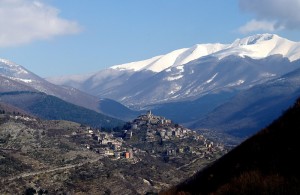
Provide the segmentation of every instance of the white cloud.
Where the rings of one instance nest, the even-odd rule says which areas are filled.
[[[51,38],[55,36],[61,35],[78,33],[80,30],[80,26],[76,22],[67,20],[59,17],[59,10],[49,5],[43,3],[39,0],[0,0],[0,47],[15,46],[23,44],[29,43],[36,40],[42,40]]]
[[[276,27],[275,26],[275,22],[263,21],[251,20],[243,26],[238,29],[239,32],[244,34],[255,31],[266,31],[271,32],[275,31]]]
[[[240,32],[244,31],[245,32],[264,30],[271,31],[284,29],[288,29],[290,30],[295,29],[300,30],[300,0],[239,0],[239,5],[242,11],[248,12],[254,14],[255,20],[250,21],[245,25],[240,28]],[[261,26],[265,23],[265,27]]]

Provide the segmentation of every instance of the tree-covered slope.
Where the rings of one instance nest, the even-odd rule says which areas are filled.
[[[123,125],[123,121],[109,117],[91,110],[69,103],[62,100],[54,96],[51,96],[43,93],[37,92],[18,91],[16,92],[12,92],[0,93],[0,97],[2,102],[8,103],[25,111],[43,119],[54,120],[66,120],[76,122],[94,127],[100,128],[111,129],[115,127]]]

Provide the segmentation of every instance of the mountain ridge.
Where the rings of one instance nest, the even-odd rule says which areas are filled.
[[[86,94],[74,88],[66,86],[58,86],[51,83],[42,78],[23,67],[9,60],[3,59],[0,58],[0,76],[2,84],[0,90],[7,90],[12,91],[11,86],[16,86],[17,90],[39,91],[47,94],[55,96],[59,98],[77,105],[79,105],[96,111],[97,106],[98,98],[91,96],[93,95]]]
[[[0,59],[0,103],[7,103],[20,109],[26,111],[26,113],[39,117],[47,119],[62,119],[80,122],[87,125],[113,128],[123,123],[122,119],[118,120],[112,117],[109,117],[101,111],[101,107],[106,106],[103,101],[96,97],[67,86],[61,86],[55,85],[47,81],[23,67],[9,60],[4,59]]]
[[[205,128],[239,135],[241,137],[247,137],[252,135],[258,129],[267,125],[280,116],[283,110],[284,110],[295,101],[300,94],[300,68],[299,68],[278,78],[273,79],[261,84],[240,92],[231,99],[213,110],[204,117],[199,119],[192,125],[189,127],[198,128]]]
[[[83,76],[78,75],[55,78],[48,78],[48,81],[58,84],[72,86],[91,94],[103,98],[109,98],[118,101],[127,106],[139,107],[140,105],[153,104],[161,102],[178,101],[194,96],[200,96],[205,94],[207,90],[215,89],[214,85],[214,81],[221,76],[221,73],[230,72],[230,67],[227,69],[220,67],[225,60],[232,64],[241,63],[239,64],[249,63],[249,59],[257,60],[261,60],[276,56],[292,63],[300,58],[300,42],[294,42],[283,38],[274,34],[259,34],[240,39],[237,39],[230,44],[198,44],[188,48],[179,49],[166,54],[150,58],[145,60],[118,65]],[[278,64],[275,69],[282,69],[279,71],[273,71],[272,67],[269,67],[263,64],[258,67],[249,64],[248,68],[252,68],[257,73],[252,75],[250,79],[254,81],[256,76],[265,79],[272,77],[279,76],[292,70],[292,67],[285,70],[285,67]],[[236,88],[245,85],[246,80],[235,74],[231,74],[235,79],[230,83],[226,83],[227,87]],[[157,96],[152,100],[148,98],[160,94],[161,91],[165,94],[161,97]],[[245,72],[244,66],[240,65],[235,68]],[[156,85],[156,87],[145,89],[150,85]],[[183,82],[190,83],[190,88],[188,85],[184,86]],[[236,62],[235,59],[239,59],[245,62]],[[192,75],[200,75],[191,79]],[[198,88],[192,84],[197,82]],[[199,70],[200,63],[203,69]],[[140,79],[136,80],[137,76]]]
[[[295,49],[300,52],[300,42],[295,42],[281,37],[275,34],[270,34],[267,33],[263,34],[258,34],[243,38],[239,38],[235,40],[230,44],[214,43],[210,43],[196,44],[189,48],[184,48],[175,50],[165,54],[152,57],[144,60],[131,62],[112,66],[107,69],[131,70],[134,71],[149,70],[155,72],[160,72],[172,66],[176,66],[185,64],[201,57],[206,56],[212,54],[219,54],[219,52],[224,52],[221,50],[228,50],[233,49],[236,47],[245,47],[249,46],[251,47],[256,44],[260,44],[264,46],[268,44],[272,45],[268,47],[274,46],[274,49],[266,48],[264,49],[269,52],[264,53],[268,55],[261,56],[261,58],[269,56],[275,54],[281,54],[286,57],[293,61],[300,58],[299,52],[289,53],[287,49],[282,48],[278,49],[275,49],[275,46],[282,44],[285,46],[292,45],[292,47],[299,47]],[[162,62],[156,68],[152,68],[151,66],[158,61]],[[97,72],[85,74],[86,77],[96,74]],[[80,75],[69,75],[65,77],[78,76]],[[254,57],[255,56],[247,55],[250,57]],[[170,62],[165,58],[170,59]],[[50,76],[49,80],[52,80]],[[63,78],[64,76],[60,77]],[[278,43],[278,45],[275,44]]]

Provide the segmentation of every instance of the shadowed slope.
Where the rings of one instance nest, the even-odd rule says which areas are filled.
[[[300,194],[300,160],[297,156],[300,148],[299,136],[300,118],[300,99],[298,99],[293,107],[287,110],[281,117],[252,137],[247,140],[214,163],[210,166],[199,172],[191,178],[166,192],[161,192],[161,194]]]

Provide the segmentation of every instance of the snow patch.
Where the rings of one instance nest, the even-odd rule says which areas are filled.
[[[174,99],[180,96],[180,94],[177,95],[169,97],[172,99]]]
[[[219,74],[217,73],[210,78],[210,79],[206,81],[206,84],[208,84],[214,80],[214,78]]]
[[[172,76],[164,78],[164,80],[171,81],[177,80],[182,78],[184,76],[182,75],[175,75],[177,76]]]
[[[170,92],[169,91],[168,95],[172,95],[179,91],[179,89],[180,91],[182,87],[178,85],[177,85],[175,86],[174,86]]]
[[[16,65],[16,64],[8,60],[4,59],[1,59],[0,57],[0,62],[5,64],[11,67],[17,66]]]
[[[116,65],[109,68],[113,69],[122,70],[127,70],[140,71],[147,68],[148,65],[149,67],[149,64],[153,64],[154,63],[162,57],[163,56],[157,56],[146,60],[134,62],[126,63],[127,64]]]
[[[184,72],[184,66],[182,65],[178,66],[177,65],[176,69],[179,70],[180,73]]]
[[[1,59],[0,57],[0,63],[2,63],[7,66],[4,66],[0,67],[0,68],[4,68],[2,69],[7,70],[11,72],[12,71],[16,73],[17,74],[28,74],[28,72],[22,67],[21,66],[14,63],[8,60],[4,59]]]
[[[188,89],[185,93],[184,95],[189,95],[191,91],[191,89]]]
[[[129,96],[123,96],[125,97],[121,98],[121,101],[123,101],[131,97]]]
[[[233,83],[228,84],[227,87],[239,86],[240,85],[244,83],[246,81],[243,80],[239,80]]]
[[[267,73],[263,73],[259,76],[266,77],[272,77],[276,76],[276,74],[265,72]]]
[[[19,69],[17,73],[18,74],[28,74],[28,72],[27,71],[23,69]]]
[[[31,83],[34,81],[31,79],[23,79],[21,78],[9,77],[10,79],[23,82],[26,83]]]

